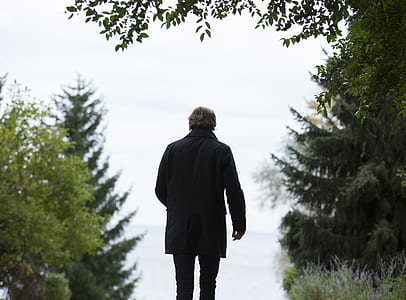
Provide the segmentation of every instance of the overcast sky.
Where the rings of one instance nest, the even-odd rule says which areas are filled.
[[[281,211],[260,210],[259,205],[259,190],[253,179],[252,175],[269,156],[280,151],[287,133],[286,126],[295,124],[289,112],[289,106],[306,113],[306,100],[310,100],[319,89],[310,79],[309,72],[314,72],[314,66],[324,63],[321,40],[310,40],[288,48],[283,47],[279,35],[271,29],[255,30],[255,22],[248,17],[235,17],[212,23],[212,38],[201,43],[192,22],[173,29],[167,30],[154,26],[149,39],[131,46],[124,52],[114,52],[114,42],[107,42],[94,24],[85,24],[81,16],[67,21],[68,15],[64,13],[65,6],[74,1],[60,0],[14,0],[2,1],[0,13],[0,74],[8,73],[8,82],[17,81],[30,89],[32,96],[47,101],[66,84],[73,84],[78,72],[87,80],[92,80],[108,111],[106,118],[106,154],[110,154],[111,172],[121,170],[120,191],[132,186],[132,191],[124,210],[138,208],[138,213],[134,220],[135,224],[161,225],[165,224],[165,210],[155,198],[154,189],[157,168],[162,154],[167,144],[186,135],[188,131],[187,118],[195,106],[208,106],[216,112],[218,126],[215,132],[218,138],[232,147],[247,202],[247,230],[262,231],[274,231],[279,223]]]

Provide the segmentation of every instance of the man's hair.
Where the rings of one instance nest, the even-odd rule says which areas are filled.
[[[198,107],[193,110],[193,111],[189,117],[189,129],[191,130],[195,128],[202,128],[207,129],[212,131],[215,129],[216,125],[216,117],[214,111],[208,108],[204,107]]]

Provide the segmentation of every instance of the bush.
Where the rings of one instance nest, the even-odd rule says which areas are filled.
[[[297,271],[295,267],[293,266],[284,271],[283,281],[282,286],[285,291],[288,292],[291,290],[292,286],[297,275]]]
[[[365,267],[358,266],[337,260],[333,262],[329,268],[323,265],[309,265],[293,278],[292,286],[288,292],[288,299],[293,300],[396,300],[406,299],[406,257],[404,253],[381,265],[379,274]]]
[[[45,291],[44,300],[69,300],[71,297],[71,291],[69,288],[69,281],[61,274],[51,273],[46,276]]]

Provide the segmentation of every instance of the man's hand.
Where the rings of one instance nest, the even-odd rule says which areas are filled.
[[[233,241],[238,240],[239,240],[243,237],[244,233],[241,233],[237,231],[233,231],[232,237],[233,239]]]

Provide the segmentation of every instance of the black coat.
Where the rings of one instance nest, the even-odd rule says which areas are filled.
[[[165,253],[172,254],[190,253],[226,257],[226,210],[224,198],[224,190],[226,191],[228,207],[231,215],[233,229],[244,234],[246,229],[245,206],[244,196],[241,189],[232,153],[230,147],[218,141],[215,135],[210,131],[198,128],[192,130],[186,137],[169,145],[163,155],[159,168],[155,191],[158,198],[167,208],[167,220],[165,236]]]

